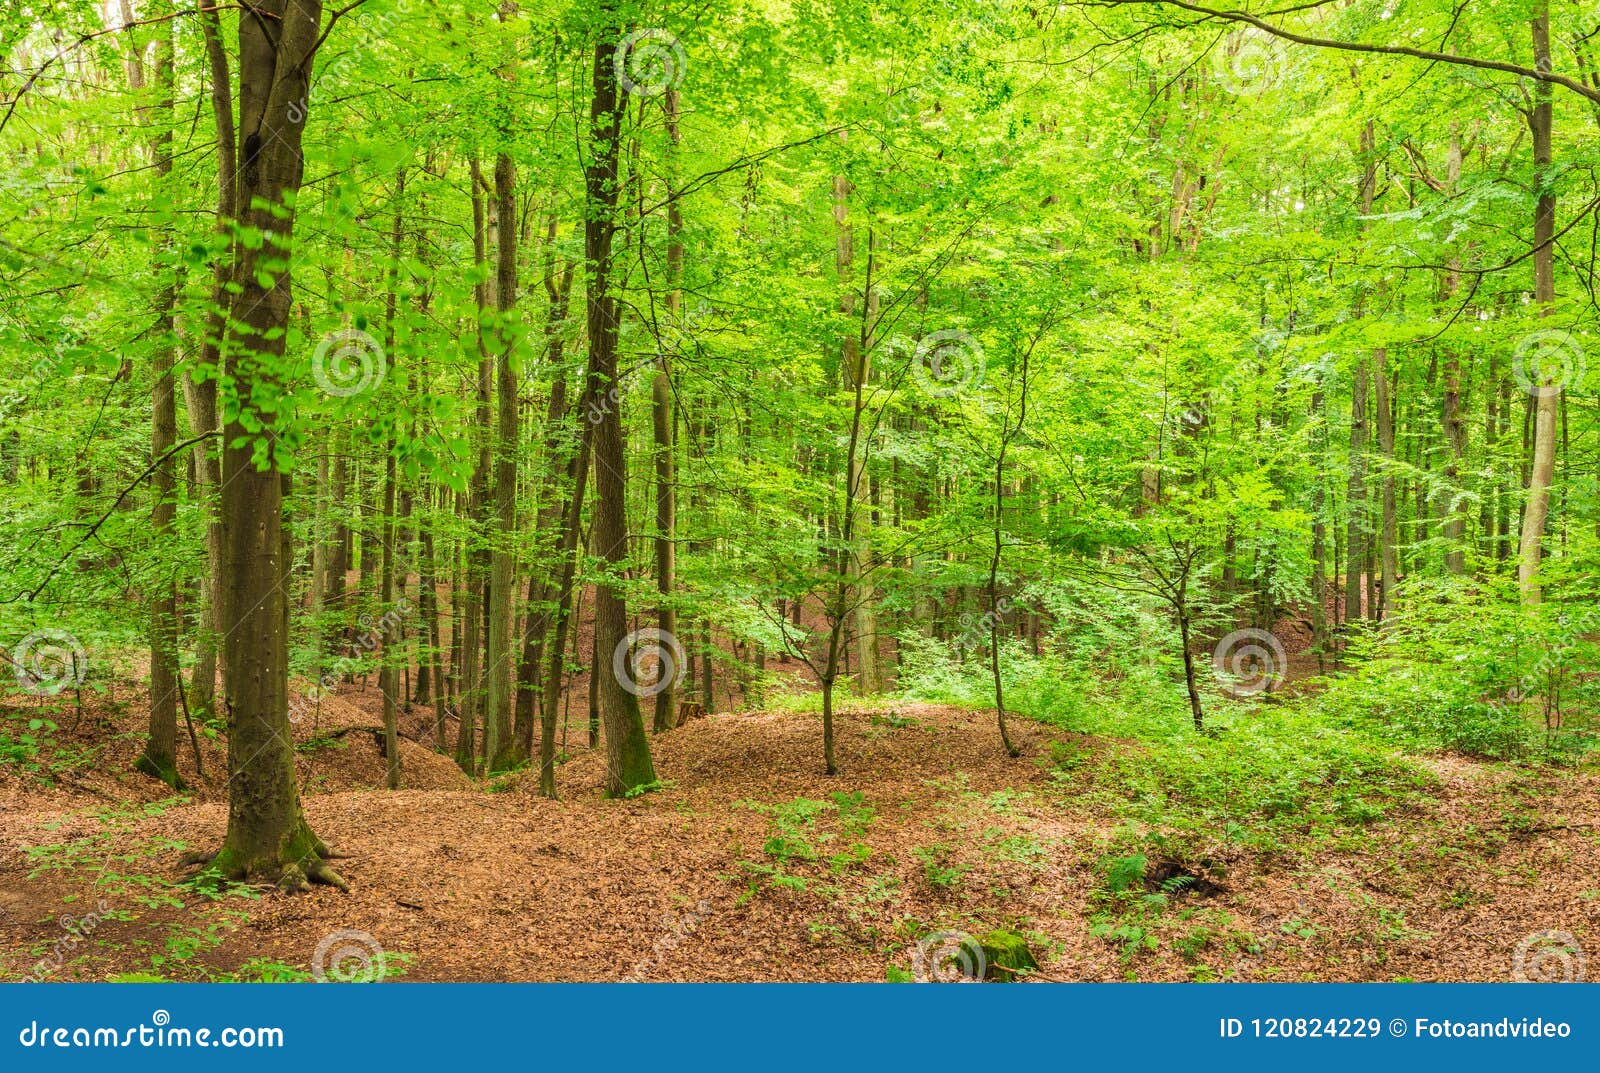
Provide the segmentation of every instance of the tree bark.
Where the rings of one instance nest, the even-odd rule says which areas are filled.
[[[627,607],[618,578],[628,559],[625,507],[626,486],[617,352],[621,306],[610,290],[619,188],[619,148],[621,109],[613,61],[617,45],[617,27],[608,25],[594,47],[590,123],[591,156],[585,168],[585,250],[588,267],[587,324],[589,342],[588,395],[600,415],[593,428],[596,505],[594,524],[595,553],[605,573],[597,587],[595,639],[602,671],[590,687],[598,689],[607,755],[606,795],[619,798],[655,785],[656,777],[637,695],[615,671],[618,658],[627,658]]]
[[[173,559],[168,546],[176,517],[174,460],[168,455],[176,441],[176,408],[173,369],[176,320],[177,283],[170,267],[160,264],[172,248],[170,233],[164,230],[158,244],[154,270],[158,280],[158,338],[153,357],[152,418],[152,527],[161,561],[149,610],[151,662],[149,738],[135,767],[177,789],[181,784],[176,765],[178,692],[182,687],[177,648],[178,637],[176,581],[169,564]],[[163,124],[151,142],[158,190],[165,189],[172,171],[173,53],[170,30],[156,44],[155,77],[162,96],[155,121]],[[142,64],[133,79],[138,90],[143,82]]]
[[[222,511],[227,562],[224,607],[225,698],[229,738],[229,818],[223,845],[210,864],[221,878],[268,879],[287,889],[300,889],[309,880],[345,885],[323,861],[329,854],[303,818],[295,777],[293,745],[287,711],[287,541],[284,526],[284,479],[270,434],[284,390],[280,381],[292,286],[285,266],[271,264],[287,258],[294,226],[294,199],[304,174],[301,144],[310,70],[319,39],[321,0],[262,0],[255,8],[264,17],[239,19],[239,124],[237,205],[243,230],[276,237],[256,251],[241,243],[235,251],[224,361],[239,406],[224,430]]]
[[[676,582],[676,511],[675,438],[676,416],[668,348],[658,339],[658,367],[652,380],[652,429],[655,472],[655,563],[658,595],[657,627],[665,637],[675,639],[678,631],[677,611],[672,601]],[[668,139],[667,278],[667,316],[674,340],[682,330],[682,298],[681,285],[683,258],[682,217],[676,187],[676,156],[681,140],[678,118],[678,97],[676,87],[667,88],[663,102]],[[660,732],[677,726],[677,676],[681,668],[674,667],[655,697],[653,731]]]
[[[487,654],[487,710],[485,714],[485,758],[489,772],[508,769],[516,763],[518,750],[512,728],[513,657],[512,653],[515,547],[517,535],[516,502],[519,446],[516,353],[519,332],[514,320],[518,286],[516,261],[517,235],[515,168],[504,151],[497,156],[494,177],[497,225],[497,282],[496,286],[497,387],[498,417],[495,436],[494,469],[495,536],[492,553]]]
[[[1519,590],[1524,605],[1539,604],[1543,594],[1538,575],[1549,508],[1550,489],[1554,471],[1556,434],[1561,385],[1534,383],[1537,392],[1532,463],[1520,537],[1518,569]],[[1534,224],[1534,298],[1542,316],[1550,315],[1554,301],[1553,251],[1555,227],[1555,194],[1552,186],[1552,93],[1549,82],[1539,82],[1534,88],[1535,103],[1529,116],[1538,193]],[[1548,0],[1537,0],[1530,25],[1536,69],[1547,73],[1552,70],[1549,35],[1550,27]]]

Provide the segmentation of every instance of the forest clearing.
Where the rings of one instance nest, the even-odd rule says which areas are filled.
[[[1600,935],[1600,501],[1594,264],[1600,253],[1600,8],[1572,3],[1370,0],[1244,11],[1176,0],[928,0],[870,7],[752,0],[714,11],[620,0],[518,1],[81,0],[0,11],[0,686],[0,981],[1581,982]]]

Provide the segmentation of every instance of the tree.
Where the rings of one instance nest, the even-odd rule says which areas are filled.
[[[320,0],[263,0],[260,19],[242,18],[239,24],[237,242],[233,267],[219,302],[227,302],[227,324],[221,345],[228,395],[223,424],[222,515],[226,570],[223,602],[225,698],[229,739],[229,812],[227,834],[208,868],[227,879],[264,879],[294,890],[310,881],[346,886],[326,861],[330,852],[304,820],[295,779],[288,713],[288,603],[284,584],[292,560],[283,508],[286,478],[282,445],[275,440],[285,418],[282,361],[291,300],[289,266],[296,202],[303,176],[302,138],[308,109],[309,73],[322,33]]]

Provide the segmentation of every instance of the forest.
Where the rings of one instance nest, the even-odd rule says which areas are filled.
[[[9,0],[0,12],[0,981],[630,981],[1579,981],[1600,934],[1600,384],[1594,267],[1600,254],[1600,7],[1570,0],[1325,0],[1234,8],[1207,0],[729,0],[729,6],[613,0]]]

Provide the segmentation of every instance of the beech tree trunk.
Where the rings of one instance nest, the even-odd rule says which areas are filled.
[[[626,485],[617,354],[620,306],[609,290],[619,194],[619,143],[621,110],[613,61],[617,43],[617,28],[609,25],[594,46],[590,130],[590,158],[585,168],[585,249],[588,268],[587,323],[589,344],[588,395],[597,412],[592,444],[596,491],[594,526],[595,553],[607,575],[597,585],[595,641],[601,671],[590,687],[598,690],[607,754],[606,795],[619,798],[655,784],[656,778],[637,693],[615,671],[618,662],[627,657],[627,610],[623,590],[615,580],[628,560],[625,508]]]
[[[171,250],[171,236],[165,233],[159,243],[155,271],[161,281],[158,299],[158,328],[167,338],[154,350],[152,398],[152,528],[161,549],[162,565],[158,570],[149,609],[151,661],[149,739],[135,767],[177,789],[181,784],[176,765],[178,690],[182,688],[177,649],[178,637],[176,583],[166,545],[175,523],[175,462],[169,455],[176,441],[176,413],[172,342],[176,334],[177,281],[159,261]],[[164,125],[153,140],[152,147],[158,189],[164,189],[172,171],[172,141],[173,69],[172,39],[169,32],[157,44],[155,80],[162,93],[157,121]],[[135,59],[129,73],[136,91],[144,84],[142,65]]]
[[[494,453],[494,482],[495,526],[489,599],[489,620],[486,658],[487,700],[484,753],[488,772],[505,770],[515,765],[518,751],[512,725],[513,658],[512,653],[517,478],[518,410],[515,352],[519,333],[513,321],[518,287],[516,257],[518,229],[516,211],[515,170],[508,154],[497,155],[494,177],[497,225],[497,390],[498,412]]]
[[[1554,471],[1556,435],[1561,384],[1538,383],[1533,442],[1533,458],[1519,544],[1518,581],[1523,604],[1538,604],[1543,594],[1538,575],[1549,508],[1550,488]],[[1549,83],[1539,81],[1533,89],[1535,103],[1529,117],[1538,193],[1534,224],[1534,297],[1542,316],[1549,316],[1554,300],[1553,250],[1555,229],[1555,193],[1549,186],[1552,160],[1552,93]],[[1536,68],[1547,72],[1552,69],[1549,35],[1550,26],[1548,0],[1536,0],[1531,29]],[[1539,374],[1530,368],[1529,377]]]
[[[287,712],[287,541],[284,526],[285,481],[271,439],[245,425],[241,413],[271,429],[284,388],[279,380],[291,302],[290,277],[285,266],[303,171],[301,145],[311,67],[320,35],[321,0],[262,0],[255,7],[262,17],[239,20],[238,220],[244,230],[277,237],[255,250],[242,243],[235,250],[224,361],[239,406],[223,430],[222,512],[227,564],[223,602],[225,691],[229,744],[229,811],[227,833],[211,867],[223,878],[269,879],[286,889],[300,889],[309,880],[345,885],[323,861],[329,854],[303,818],[295,777],[293,744]]]
[[[672,602],[676,575],[675,407],[668,349],[658,340],[658,367],[652,380],[652,426],[655,479],[655,514],[656,536],[654,544],[658,598],[657,627],[665,637],[675,639],[678,631],[677,612]],[[674,340],[682,329],[682,302],[681,283],[683,259],[682,220],[673,167],[681,139],[677,113],[678,98],[676,88],[667,88],[663,103],[668,138],[667,277],[667,316]],[[682,668],[673,667],[656,696],[653,729],[657,733],[677,726],[677,677]]]

